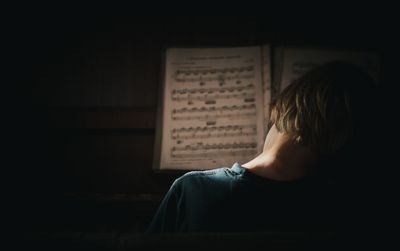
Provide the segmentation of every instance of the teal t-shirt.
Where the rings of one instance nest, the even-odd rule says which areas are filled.
[[[320,219],[326,212],[326,204],[321,196],[321,191],[309,185],[305,179],[287,182],[271,180],[254,174],[236,162],[231,168],[221,168],[204,171],[195,171],[189,172],[175,180],[163,200],[147,231],[149,233],[174,232],[201,232],[264,231],[271,229],[304,226],[321,223]]]

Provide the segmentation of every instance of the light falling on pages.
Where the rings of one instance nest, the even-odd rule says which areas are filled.
[[[166,51],[164,84],[163,82],[162,122],[161,128],[158,169],[167,169],[196,170],[211,169],[224,166],[231,166],[234,162],[245,163],[261,152],[265,135],[266,120],[268,116],[270,96],[270,79],[269,46],[255,47],[223,48],[171,48]]]

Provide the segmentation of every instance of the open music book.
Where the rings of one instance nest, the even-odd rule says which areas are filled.
[[[164,66],[164,75],[159,102],[153,170],[202,170],[230,166],[235,162],[246,163],[261,152],[267,131],[271,100],[285,87],[293,80],[307,70],[322,63],[337,59],[346,60],[358,64],[367,66],[372,75],[376,75],[379,64],[378,55],[371,53],[327,51],[290,48],[279,48],[274,54],[274,81],[271,80],[270,46],[265,45],[249,47],[206,48],[171,48],[166,50]]]

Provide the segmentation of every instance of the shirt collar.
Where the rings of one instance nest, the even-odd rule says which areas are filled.
[[[231,169],[231,170],[235,172],[235,173],[242,174],[246,171],[246,169],[242,167],[239,163],[234,163]]]

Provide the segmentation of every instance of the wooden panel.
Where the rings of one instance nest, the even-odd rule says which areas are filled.
[[[156,107],[135,107],[137,108],[125,109],[101,109],[79,108],[52,109],[49,114],[49,123],[50,128],[72,128],[95,129],[154,129],[156,121]]]
[[[45,176],[51,175],[50,179],[59,179],[56,183],[63,192],[82,193],[120,193],[143,194],[161,194],[165,192],[175,177],[170,175],[162,177],[154,173],[151,168],[153,156],[154,133],[150,131],[135,132],[131,133],[126,131],[82,130],[61,129],[53,131],[50,136],[50,148],[51,163],[57,163],[53,166],[48,166],[49,171],[43,170]]]

